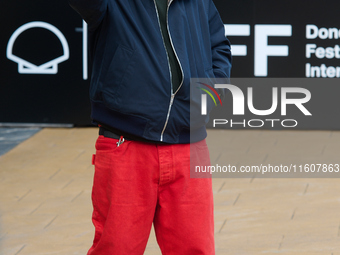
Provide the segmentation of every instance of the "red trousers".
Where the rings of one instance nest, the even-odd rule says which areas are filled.
[[[93,244],[87,255],[142,255],[145,250],[152,224],[154,225],[157,241],[163,255],[215,255],[214,240],[213,201],[211,178],[190,178],[190,150],[197,160],[203,159],[209,162],[209,152],[205,140],[191,145],[187,144],[164,145],[131,141],[125,141],[118,148],[116,144],[118,140],[100,136],[96,142],[95,171],[92,198],[94,210],[92,219],[95,227],[95,235]]]

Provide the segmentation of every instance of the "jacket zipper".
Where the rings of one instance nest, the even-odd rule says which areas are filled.
[[[161,133],[160,139],[161,143],[163,140],[163,136],[169,120],[171,110],[174,100],[176,93],[178,92],[182,85],[184,80],[184,73],[179,59],[173,44],[170,31],[169,29],[168,18],[168,14],[169,8],[173,0],[170,0],[167,6],[166,18],[167,30],[168,35],[169,33],[170,42],[181,70],[182,75],[182,79],[180,84],[178,88],[175,92],[173,91],[172,76],[170,63],[167,51],[165,44],[164,38],[162,34],[159,18],[159,16],[155,0],[154,1],[154,3],[157,15],[159,27],[160,27],[160,32],[162,36],[163,42],[163,43],[167,56],[168,63],[170,75],[171,91],[171,96],[167,115],[165,123],[163,129]]]

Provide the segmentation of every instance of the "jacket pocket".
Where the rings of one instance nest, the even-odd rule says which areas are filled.
[[[103,82],[103,91],[112,95],[113,97],[108,103],[112,106],[116,104],[112,104],[112,99],[115,101],[115,98],[118,94],[119,89],[120,89],[129,69],[129,67],[131,64],[134,51],[119,45],[116,50],[109,66],[107,73]]]

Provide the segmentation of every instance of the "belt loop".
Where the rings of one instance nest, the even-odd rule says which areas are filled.
[[[94,153],[92,156],[92,165],[95,165],[95,161],[96,155]]]

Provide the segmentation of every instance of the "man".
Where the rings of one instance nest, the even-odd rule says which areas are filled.
[[[126,254],[131,255],[143,254],[147,243],[151,227],[153,222],[158,243],[163,254],[170,255],[214,255],[213,204],[211,178],[190,178],[190,150],[196,159],[209,162],[208,150],[205,142],[206,132],[204,123],[190,131],[190,78],[227,78],[230,74],[231,62],[230,45],[224,34],[224,27],[212,0],[69,0],[70,4],[82,17],[88,23],[90,52],[92,59],[92,75],[90,93],[92,108],[92,120],[100,126],[99,137],[96,143],[96,154],[94,158],[95,170],[92,198],[94,208],[93,221],[95,228],[95,236],[93,244],[88,253],[90,255]]]

